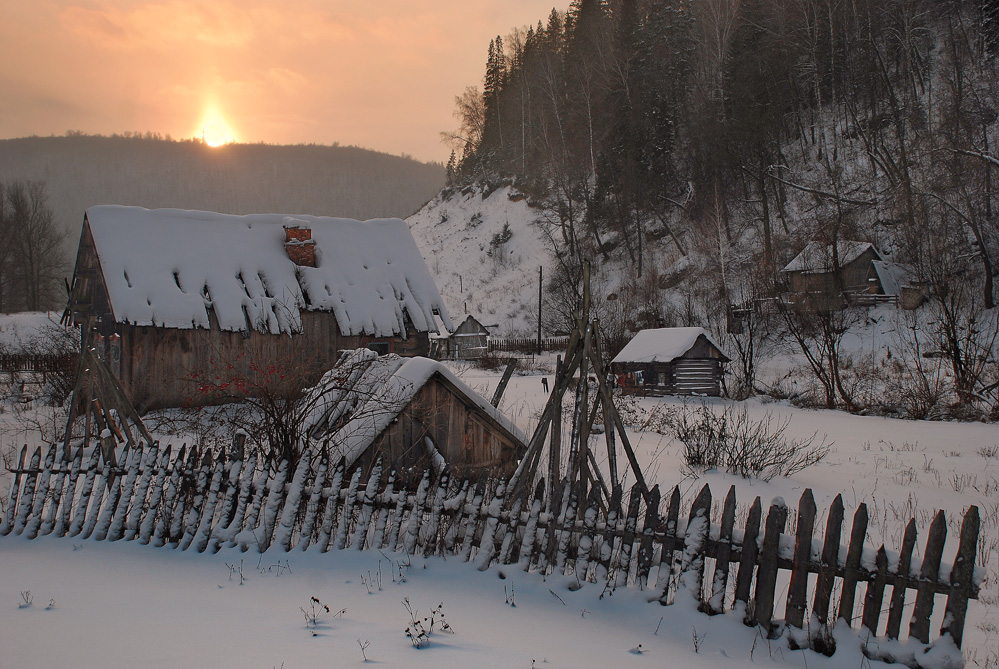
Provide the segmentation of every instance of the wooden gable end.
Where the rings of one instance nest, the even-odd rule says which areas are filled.
[[[420,469],[431,465],[431,459],[425,441],[427,436],[453,472],[470,472],[493,471],[506,475],[512,473],[524,448],[519,440],[439,374],[435,374],[425,383],[392,423],[379,435],[361,459],[367,470],[381,454],[386,465],[397,470]]]

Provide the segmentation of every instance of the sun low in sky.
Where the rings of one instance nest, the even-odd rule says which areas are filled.
[[[206,109],[194,136],[199,138],[208,146],[213,148],[239,141],[236,131],[230,125],[216,105],[209,105]]]
[[[152,131],[179,139],[202,139],[211,146],[228,142],[305,143],[355,145],[426,160],[446,161],[450,150],[440,142],[440,131],[455,129],[454,98],[470,86],[481,86],[490,39],[547,18],[553,6],[565,11],[570,0],[438,0],[432,3],[391,0],[363,2],[344,0],[201,0],[0,0],[0,138],[61,134],[69,130],[103,134]]]

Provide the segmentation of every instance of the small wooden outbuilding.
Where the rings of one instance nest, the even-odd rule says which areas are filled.
[[[454,332],[441,341],[445,344],[442,357],[458,360],[473,360],[481,357],[488,352],[489,342],[489,330],[472,315],[468,315],[464,321],[455,328]]]
[[[439,362],[424,357],[404,358],[396,355],[378,356],[369,350],[359,349],[344,354],[339,362],[305,397],[311,409],[304,425],[310,438],[328,446],[334,459],[344,456],[348,467],[360,461],[368,469],[381,455],[388,467],[399,470],[429,466],[439,471],[446,465],[454,472],[491,471],[503,476],[512,473],[526,448],[527,437],[509,419]]]
[[[631,340],[611,362],[611,368],[625,394],[652,395],[699,395],[720,396],[724,363],[730,360],[710,337],[704,329],[699,327],[643,329]]]

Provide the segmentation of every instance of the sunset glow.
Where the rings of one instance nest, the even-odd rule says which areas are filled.
[[[47,0],[42,2],[1,1],[0,54],[4,94],[0,97],[0,138],[64,133],[68,130],[105,134],[152,131],[178,138],[197,138],[212,146],[238,142],[347,144],[445,162],[451,149],[440,141],[440,132],[454,127],[454,98],[470,85],[480,86],[489,40],[512,29],[546,19],[553,5],[545,0],[513,0],[470,3],[448,0],[428,4],[389,0],[377,3],[333,3],[323,0],[219,0],[207,3],[188,0]],[[564,11],[570,0],[555,2]],[[25,54],[47,54],[26,59]]]
[[[202,140],[209,147],[217,147],[237,141],[236,133],[223,116],[217,107],[213,105],[207,108],[201,120],[196,136]]]

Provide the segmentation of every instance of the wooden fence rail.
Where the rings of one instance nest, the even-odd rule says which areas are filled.
[[[943,510],[937,514],[929,530],[920,564],[911,569],[917,536],[915,521],[909,521],[899,553],[866,547],[868,508],[862,503],[853,516],[847,544],[843,544],[844,506],[838,495],[827,513],[823,540],[815,539],[816,507],[810,489],[799,500],[795,534],[785,534],[789,508],[776,499],[764,515],[760,497],[754,499],[743,527],[736,527],[736,499],[734,486],[722,502],[720,525],[711,527],[712,492],[705,485],[682,518],[680,490],[674,487],[662,507],[657,486],[644,501],[639,489],[615,489],[605,509],[597,492],[555,486],[555,499],[544,500],[544,484],[508,500],[505,481],[488,478],[458,480],[445,471],[434,479],[431,472],[408,475],[384,470],[380,462],[369,471],[345,471],[343,462],[331,463],[323,452],[307,452],[293,468],[288,461],[235,446],[226,453],[143,445],[121,455],[117,468],[101,460],[97,447],[85,457],[82,447],[68,463],[53,444],[46,453],[22,449],[0,527],[0,536],[12,534],[33,538],[48,535],[142,542],[203,551],[225,547],[321,551],[371,548],[425,555],[458,555],[483,570],[496,563],[575,577],[573,588],[592,582],[609,589],[631,585],[651,592],[650,599],[668,605],[678,597],[693,597],[707,615],[733,610],[772,637],[790,626],[789,643],[830,654],[836,649],[830,629],[840,619],[863,630],[865,652],[871,657],[916,666],[915,654],[931,646],[931,619],[937,594],[947,597],[938,639],[947,637],[960,648],[969,599],[978,597],[979,574],[975,573],[980,514],[974,505],[964,515],[955,564],[940,564],[948,528]],[[892,644],[901,637],[906,605],[912,605],[907,636],[921,643]],[[777,601],[778,583],[788,583],[785,601]],[[814,575],[814,594],[808,598],[809,575]]]

